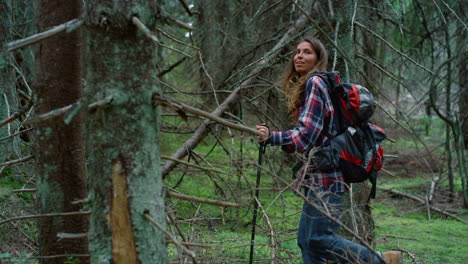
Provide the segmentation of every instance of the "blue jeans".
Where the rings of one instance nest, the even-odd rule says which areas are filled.
[[[298,243],[301,249],[303,262],[305,264],[324,264],[328,260],[334,261],[340,263],[351,263],[355,264],[360,263],[382,263],[379,259],[365,247],[361,246],[335,234],[339,226],[334,222],[322,214],[307,202],[304,202],[303,208],[303,212],[301,216],[298,232]],[[306,190],[306,195],[311,203],[318,205],[318,207],[329,211],[337,220],[340,217],[343,193],[321,192],[316,193],[313,191]]]

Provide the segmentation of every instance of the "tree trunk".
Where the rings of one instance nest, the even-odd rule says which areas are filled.
[[[60,119],[53,119],[40,123],[36,128],[36,139],[37,145],[36,154],[38,173],[38,201],[41,214],[80,211],[80,205],[73,205],[74,201],[84,199],[86,195],[86,182],[84,176],[84,163],[82,145],[81,118],[78,114],[68,126]],[[35,80],[34,89],[37,97],[36,108],[38,114],[47,112],[73,103],[81,97],[81,79],[79,31],[56,36],[42,42],[38,46],[35,65]],[[87,218],[83,216],[77,217],[51,218],[44,218],[39,221],[40,256],[70,254],[87,254],[86,241],[81,239],[71,239],[58,241],[57,232],[74,233],[87,233]],[[81,0],[55,0],[53,1],[37,1],[37,20],[38,30],[42,31],[77,17],[81,14]],[[64,263],[66,257],[48,259],[43,263]],[[87,258],[80,258],[81,263],[88,263]]]
[[[156,85],[156,45],[132,24],[132,16],[137,16],[150,29],[154,24],[155,3],[148,1],[125,1],[97,0],[87,2],[86,36],[87,40],[84,60],[86,80],[85,95],[89,103],[111,96],[113,102],[86,115],[86,137],[87,169],[91,215],[90,223],[89,246],[92,263],[149,263],[167,263],[164,234],[143,216],[147,214],[165,228],[165,217],[163,187],[160,171],[159,132],[159,108],[152,103],[152,94],[159,91]]]

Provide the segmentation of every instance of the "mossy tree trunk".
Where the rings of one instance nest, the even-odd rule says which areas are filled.
[[[132,16],[137,16],[149,28],[155,24],[155,1],[126,1],[96,0],[87,2],[86,35],[86,49],[84,59],[86,83],[85,88],[85,98],[90,103],[111,96],[113,101],[106,106],[86,115],[86,153],[90,207],[92,212],[90,220],[89,247],[92,263],[148,263],[167,263],[164,234],[143,217],[147,214],[164,227],[165,219],[163,187],[160,172],[159,129],[159,109],[152,102],[152,94],[158,91],[156,84],[156,46],[139,31],[132,23]]]
[[[83,145],[81,129],[81,118],[78,114],[68,126],[61,118],[52,119],[41,123],[36,126],[36,142],[37,148],[35,154],[38,172],[38,203],[41,214],[50,213],[73,212],[80,210],[80,205],[72,204],[73,201],[84,199],[86,195],[86,181],[84,177],[84,162]],[[35,105],[37,114],[45,113],[50,111],[73,103],[81,98],[81,89],[80,44],[79,30],[72,33],[58,35],[42,42],[38,45],[35,64],[35,74],[34,91],[37,98]],[[67,239],[58,241],[57,233],[85,233],[87,229],[87,217],[83,216],[68,217],[42,218],[39,222],[39,232],[40,256],[71,254],[87,254],[86,240],[80,239]],[[38,30],[43,31],[77,17],[81,14],[81,0],[51,0],[45,1],[37,0],[36,5]],[[43,263],[63,263],[67,258],[56,258],[48,259]],[[88,263],[87,258],[80,258],[80,263]]]

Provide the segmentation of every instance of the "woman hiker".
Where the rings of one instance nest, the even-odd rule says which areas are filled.
[[[296,125],[293,129],[285,131],[271,131],[265,126],[257,126],[257,130],[263,133],[257,140],[273,145],[280,145],[284,151],[290,153],[295,152],[304,153],[314,147],[321,146],[327,139],[326,135],[337,135],[337,128],[334,121],[335,113],[326,84],[321,78],[312,74],[321,71],[326,71],[327,61],[327,53],[322,43],[316,38],[306,37],[299,42],[294,55],[284,71],[282,83],[284,87],[289,113]],[[298,244],[301,249],[303,264],[325,263],[329,260],[341,263],[381,263],[378,257],[365,247],[350,241],[336,234],[338,225],[322,214],[308,203],[313,203],[327,210],[338,219],[341,213],[342,198],[347,188],[340,170],[328,171],[317,171],[303,168],[296,182],[296,190],[300,192],[303,188],[309,202],[304,202],[298,230]],[[396,251],[382,253],[387,263],[401,263],[401,253]]]

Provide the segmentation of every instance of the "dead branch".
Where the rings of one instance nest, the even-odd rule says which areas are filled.
[[[18,190],[13,190],[12,193],[16,193],[31,192],[36,192],[36,189],[16,189]]]
[[[86,238],[88,237],[88,233],[57,233],[57,236],[58,240],[67,239],[81,239]]]
[[[132,23],[139,29],[143,32],[145,36],[146,36],[150,39],[156,44],[159,45],[160,43],[159,39],[140,21],[138,17],[134,16],[132,18]]]
[[[182,28],[186,29],[190,31],[196,29],[187,23],[181,21],[171,16],[167,15],[165,11],[161,9],[160,16],[160,17],[172,22],[178,26]]]
[[[33,104],[32,100],[28,102],[28,103],[25,107],[14,113],[11,116],[0,122],[0,127],[1,127],[11,122],[12,122],[17,119],[22,115],[28,111],[32,106]]]
[[[426,200],[422,198],[415,195],[413,195],[399,191],[394,190],[387,188],[378,186],[377,188],[383,191],[402,196],[416,201],[424,205],[428,204],[424,201]],[[429,206],[429,209],[437,212],[444,215],[459,221],[465,224],[468,224],[468,222],[442,209],[431,206]]]
[[[189,16],[192,16],[193,14],[188,6],[185,2],[184,0],[179,0],[179,2],[183,7],[185,11],[186,11]]]
[[[87,215],[89,215],[92,213],[89,211],[81,211],[83,212],[79,212],[59,213],[54,213],[38,215],[32,215],[17,217],[8,219],[0,222],[0,225],[2,225],[9,222],[20,220],[32,219],[39,218],[57,217],[66,216]]]
[[[157,222],[146,212],[144,215],[144,217],[159,229],[171,240],[177,245],[177,248],[179,248],[194,259],[196,257],[195,253],[187,248],[180,242],[170,233],[166,230]]]
[[[296,22],[283,36],[269,53],[266,57],[256,63],[254,68],[250,77],[245,80],[236,88],[232,92],[211,114],[211,115],[219,117],[231,107],[240,97],[240,91],[252,84],[258,74],[268,67],[271,61],[277,57],[280,53],[281,49],[285,47],[289,41],[293,40],[295,35],[302,31],[307,25],[307,20],[305,16],[301,16]],[[211,120],[205,120],[196,130],[192,136],[172,155],[172,158],[180,159],[188,154],[188,151],[196,147],[207,134],[212,122]],[[176,162],[168,162],[162,169],[162,174],[163,178],[176,166]]]
[[[23,122],[23,125],[29,125],[33,124],[54,118],[65,114],[70,112],[70,115],[65,118],[65,123],[69,123],[73,117],[77,112],[81,110],[81,102],[79,101],[74,103],[51,111],[37,116],[27,121]],[[96,102],[92,103],[88,105],[88,112],[94,112],[97,108],[102,107],[112,102],[112,98],[113,97],[109,96]]]
[[[6,50],[9,52],[31,45],[56,35],[64,31],[68,33],[73,31],[78,28],[83,24],[83,20],[79,19],[74,19],[60,25],[56,26],[51,29],[31,36],[26,38],[10,42],[5,45]]]
[[[165,155],[161,156],[161,159],[174,161],[180,164],[187,165],[185,166],[196,168],[206,172],[214,172],[222,174],[226,174],[225,172],[211,168],[207,168],[191,163],[181,160],[170,158],[172,157],[164,156]]]
[[[259,136],[263,135],[262,133],[256,130],[243,125],[237,124],[226,120],[220,117],[204,111],[200,109],[193,107],[177,101],[166,97],[164,97],[157,93],[153,94],[153,101],[157,102],[165,106],[172,107],[180,110],[184,110],[191,113],[196,115],[205,117],[211,120],[221,124],[227,127]]]
[[[29,128],[24,130],[23,130],[15,133],[9,136],[8,136],[1,138],[0,137],[0,141],[1,141],[14,137],[18,135],[20,135],[27,132],[31,131],[34,128]]]
[[[13,165],[26,162],[32,159],[33,157],[33,155],[29,155],[29,156],[22,158],[18,159],[5,162],[0,164],[0,166],[5,166],[5,168]]]
[[[275,263],[276,255],[276,246],[274,230],[270,221],[269,217],[260,201],[256,198],[258,197],[254,197],[265,218],[265,219],[270,231],[271,252],[271,264],[273,264]]]
[[[388,234],[382,234],[381,236],[385,237],[398,238],[412,240],[417,240],[417,238],[407,237],[394,235]]]
[[[213,200],[202,198],[191,196],[185,195],[178,192],[172,191],[167,187],[166,186],[166,191],[168,196],[179,199],[190,201],[194,201],[196,202],[209,204],[218,206],[227,207],[235,207],[239,208],[241,206],[238,204],[228,202]]]

